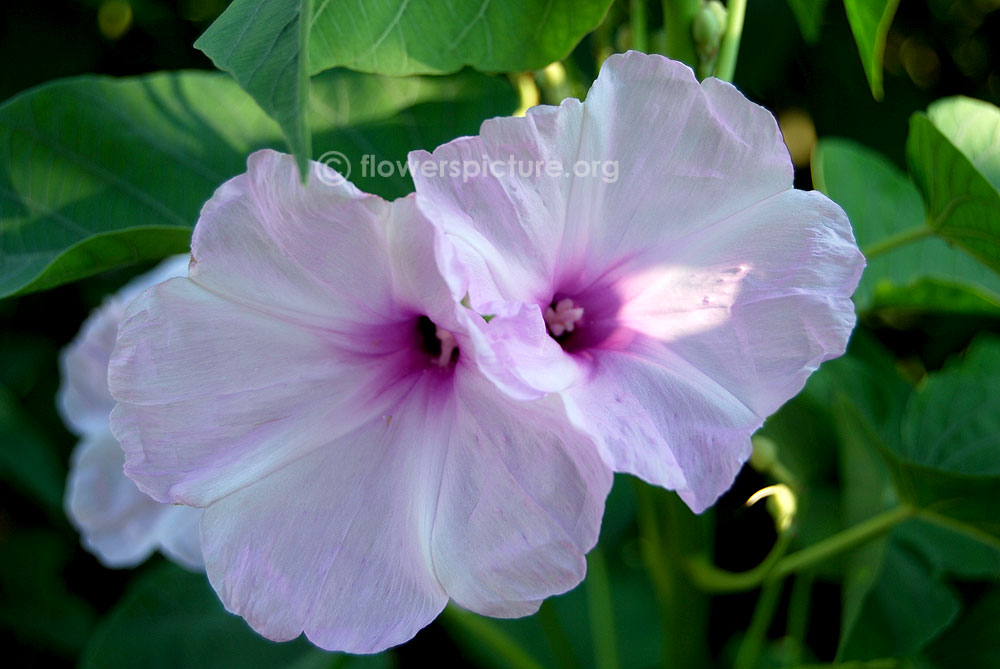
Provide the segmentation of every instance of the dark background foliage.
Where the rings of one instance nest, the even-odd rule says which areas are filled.
[[[37,293],[0,301],[0,586],[0,638],[8,666],[91,664],[126,666],[135,648],[105,639],[130,637],[133,647],[149,640],[189,650],[163,662],[168,667],[183,657],[200,666],[284,665],[339,666],[342,658],[309,653],[306,646],[242,645],[240,639],[252,637],[240,620],[225,616],[200,576],[183,573],[158,556],[134,570],[108,570],[84,550],[62,511],[62,487],[75,438],[64,429],[53,405],[59,375],[56,359],[91,309],[133,275],[151,266],[148,262]],[[1000,13],[984,0],[938,0],[901,2],[886,43],[884,100],[873,100],[841,2],[827,2],[818,42],[807,44],[785,0],[750,0],[735,83],[746,95],[775,112],[786,123],[812,124],[818,137],[846,137],[886,156],[902,170],[910,116],[939,98],[961,94],[1000,104]],[[0,7],[0,100],[54,79],[88,73],[122,76],[181,69],[214,69],[206,56],[191,46],[227,4],[222,0],[136,0],[127,4],[90,1],[40,3],[9,0]],[[650,616],[657,606],[643,563],[644,541],[635,517],[650,500],[661,510],[676,503],[626,477],[619,477],[609,505],[600,547],[612,587],[618,643],[657,658],[659,626]],[[979,334],[1000,334],[1000,316],[995,312],[944,314],[934,310],[872,311],[865,313],[851,353],[864,359],[866,346],[877,350],[913,381],[941,367]],[[743,502],[770,480],[749,466],[697,530],[711,534],[715,565],[735,572],[752,568],[767,555],[777,535],[763,503],[747,509]],[[815,518],[839,513],[836,486],[845,485],[838,472],[834,427],[815,412],[830,397],[814,384],[764,429],[775,438],[807,429],[814,436],[796,471],[822,471],[810,509],[814,540],[838,529],[836,519]],[[532,647],[540,626],[557,661],[565,666],[588,654],[588,641],[558,637],[568,629],[601,634],[584,613],[597,594],[582,587],[545,605],[537,620],[515,622],[502,628]],[[697,617],[696,607],[708,606],[710,657],[722,666],[730,663],[758,602],[757,591],[675,601],[681,616]],[[842,591],[832,568],[812,574],[810,619],[796,632],[809,648],[800,658],[832,662],[841,639]],[[403,666],[455,657],[471,664],[489,661],[490,653],[460,618],[446,617],[394,652],[391,661]],[[951,584],[968,618],[996,623],[997,597],[981,595],[992,575],[968,574]],[[928,652],[946,667],[956,647],[979,642],[972,626],[950,628]],[[584,83],[595,75],[595,37],[587,36],[569,58]],[[786,649],[776,641],[794,632],[779,622],[770,627],[767,661],[778,665]],[[619,45],[627,45],[627,3],[616,3],[608,14]],[[684,518],[663,528],[668,555],[685,542],[680,533],[692,520]],[[797,607],[794,587],[779,596],[774,620],[785,621]],[[807,160],[797,166],[797,187],[814,187]],[[650,3],[650,24],[659,24],[657,3]],[[220,649],[212,638],[237,639]]]

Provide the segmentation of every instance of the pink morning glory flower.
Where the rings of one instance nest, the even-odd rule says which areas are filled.
[[[119,402],[112,415],[112,428],[126,451],[126,473],[157,500],[206,508],[200,526],[208,576],[225,605],[270,639],[287,640],[302,633],[322,648],[373,653],[407,640],[438,615],[449,599],[480,614],[508,617],[533,613],[545,597],[573,588],[585,575],[584,553],[595,544],[611,475],[591,442],[565,422],[556,397],[520,403],[500,392],[479,370],[475,348],[456,312],[466,312],[452,297],[434,262],[435,232],[409,197],[392,203],[315,175],[304,188],[292,157],[263,150],[250,156],[248,172],[224,184],[204,207],[194,233],[189,276],[160,284],[132,303],[120,327],[110,371],[111,392]]]
[[[94,311],[84,323],[79,334],[63,352],[60,359],[62,379],[56,403],[67,426],[82,438],[72,454],[65,499],[66,513],[81,535],[84,546],[108,567],[132,567],[142,562],[158,549],[172,560],[190,569],[203,569],[198,528],[201,510],[161,504],[142,492],[123,473],[124,455],[109,426],[109,415],[115,405],[108,388],[108,367],[119,323],[128,304],[145,289],[169,278],[187,274],[187,255],[168,259],[151,271],[136,278]]]
[[[808,375],[825,360],[842,355],[856,319],[850,297],[865,265],[844,212],[824,195],[792,189],[793,168],[773,116],[726,83],[711,78],[699,84],[688,67],[659,56],[634,53],[610,56],[584,102],[569,98],[559,106],[536,106],[524,117],[486,120],[480,133],[410,157],[420,208],[445,236],[438,258],[453,295],[492,320],[465,317],[474,341],[482,346],[481,367],[508,394],[523,399],[558,395],[572,423],[595,438],[607,465],[676,491],[696,512],[704,509],[729,487],[751,450],[750,437],[767,416],[801,389]]]

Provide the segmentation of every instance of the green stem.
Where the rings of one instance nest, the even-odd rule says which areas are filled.
[[[728,0],[727,5],[728,16],[726,30],[720,48],[715,76],[720,79],[731,82],[734,75],[746,10],[746,0]]]
[[[563,669],[573,669],[580,666],[568,636],[559,620],[551,600],[546,600],[541,606],[539,612],[539,621],[543,632],[556,659],[557,665]]]
[[[674,599],[673,595],[671,569],[665,548],[661,539],[653,492],[648,486],[636,481],[636,491],[638,498],[638,515],[637,520],[640,538],[640,553],[657,597],[664,609],[671,607]]]
[[[662,4],[667,56],[685,63],[693,68],[697,66],[697,57],[692,34],[692,24],[701,6],[700,0],[663,0]]]
[[[887,532],[900,523],[916,515],[918,511],[907,505],[901,505],[870,518],[817,543],[784,557],[774,558],[781,542],[789,533],[782,534],[772,551],[759,566],[746,572],[735,573],[719,569],[703,560],[692,560],[688,565],[692,578],[702,589],[712,592],[734,592],[750,590],[771,579],[780,579],[790,574],[814,565],[833,556],[861,545]]]
[[[631,45],[633,49],[642,52],[648,52],[647,23],[645,0],[630,0],[630,15]]]
[[[710,552],[711,523],[709,515],[697,516],[674,494],[636,480],[640,550],[658,602],[663,642],[662,667],[697,667],[710,665],[709,649],[707,645],[708,599],[696,590],[687,574],[680,569],[685,556],[694,555],[704,556]]]
[[[758,598],[750,625],[740,646],[734,665],[734,669],[752,669],[758,665],[768,629],[769,629],[783,586],[783,579],[776,579],[765,584]]]
[[[927,225],[921,225],[916,227],[908,229],[879,241],[863,249],[862,252],[866,258],[871,259],[899,247],[934,234],[934,229]]]
[[[792,647],[789,659],[790,664],[800,664],[803,650],[806,644],[806,636],[808,632],[809,611],[811,604],[812,587],[816,575],[811,571],[804,571],[796,576],[793,582],[788,607],[786,630],[786,637],[792,641]]]
[[[843,662],[837,662],[830,664],[821,664],[795,665],[797,669],[900,669],[905,666],[901,660],[894,658],[884,658],[880,659],[851,661]]]
[[[778,535],[777,540],[771,550],[761,563],[748,571],[740,572],[732,572],[715,567],[704,557],[689,559],[687,566],[691,577],[695,584],[704,591],[725,593],[752,590],[764,582],[767,577],[785,554],[791,541],[792,533],[787,531]]]
[[[619,665],[617,654],[615,628],[609,580],[602,552],[598,547],[591,551],[588,561],[588,575],[586,581],[587,599],[596,669],[618,669]]]
[[[805,548],[784,558],[775,566],[774,577],[779,578],[819,563],[828,558],[856,547],[884,534],[900,523],[914,516],[916,511],[913,507],[903,504],[874,516],[813,545]]]
[[[471,640],[484,651],[499,659],[501,664],[520,669],[542,669],[543,665],[534,658],[515,641],[491,622],[484,618],[449,605],[442,614],[441,620],[459,640]]]
[[[301,51],[300,60],[297,70],[297,79],[295,92],[297,108],[301,110],[308,109],[310,101],[310,79],[307,59],[312,11],[313,0],[301,0],[298,27],[298,38]],[[300,142],[301,153],[295,149],[295,142],[291,144],[300,173],[300,178],[303,185],[307,183],[311,171],[308,166],[309,160],[312,156],[312,135],[310,131],[306,114],[303,112],[296,115],[294,133]]]

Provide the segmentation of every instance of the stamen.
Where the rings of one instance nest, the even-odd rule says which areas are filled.
[[[544,313],[544,319],[549,331],[553,337],[558,337],[566,333],[573,332],[578,322],[582,319],[584,311],[583,307],[577,307],[571,298],[565,298],[558,301],[554,306],[549,306]]]
[[[434,361],[435,364],[443,368],[448,366],[452,361],[453,355],[457,347],[457,343],[453,334],[449,331],[438,326],[435,333],[440,343],[440,354]]]

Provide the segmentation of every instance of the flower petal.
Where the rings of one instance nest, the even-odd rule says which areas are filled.
[[[392,299],[391,273],[381,236],[383,220],[389,215],[389,204],[379,197],[363,193],[345,180],[334,186],[314,177],[303,187],[293,157],[263,149],[249,156],[248,171],[223,184],[203,208],[192,241],[191,279],[225,298],[289,320],[329,328],[343,328],[345,323],[377,321]]]
[[[532,614],[545,597],[567,591],[579,583],[585,572],[584,554],[597,542],[605,498],[611,486],[611,474],[588,439],[566,426],[561,404],[555,396],[536,402],[517,402],[504,398],[485,378],[471,370],[458,370],[455,385],[457,408],[448,437],[434,526],[433,555],[438,577],[456,603],[484,615],[510,617]]]
[[[422,455],[431,444],[423,442],[420,426],[408,424],[412,414],[374,421],[214,503],[206,512],[203,524],[203,545],[209,578],[228,609],[240,614],[261,634],[275,640],[288,640],[304,631],[312,642],[324,648],[360,653],[376,652],[407,640],[439,614],[447,602],[447,595],[435,578],[428,553],[435,475]]]
[[[364,356],[339,350],[332,342],[342,340],[324,330],[296,325],[219,297],[189,280],[180,278],[158,285],[133,302],[119,328],[118,343],[108,372],[112,393],[119,402],[112,414],[111,426],[126,452],[126,473],[146,492],[159,501],[203,506],[250,483],[379,414],[390,393],[380,401],[375,398],[392,383],[361,364]],[[391,378],[395,369],[390,352],[388,362],[377,370]],[[401,348],[387,334],[380,345],[392,350]]]
[[[311,641],[324,648],[373,653],[407,640],[438,614],[450,596],[465,607],[489,615],[514,616],[532,613],[544,597],[570,589],[582,579],[585,568],[584,553],[595,544],[611,475],[588,442],[561,422],[552,403],[520,405],[506,398],[465,362],[453,381],[424,377],[390,415],[374,421],[212,504],[206,512],[202,530],[209,577],[228,608],[242,615],[259,633],[276,640],[291,639],[304,630]]]
[[[142,563],[156,548],[163,548],[170,558],[191,569],[202,568],[198,527],[201,510],[158,503],[140,491],[122,472],[124,457],[119,445],[105,425],[104,430],[85,438],[74,451],[66,494],[67,514],[81,533],[85,546],[109,567],[130,567]]]
[[[732,85],[710,79],[700,85],[688,67],[664,58],[631,52],[609,57],[584,103],[568,100],[558,107],[534,107],[525,118],[499,118],[484,122],[479,137],[462,138],[437,148],[432,155],[414,151],[411,161],[512,161],[515,168],[503,167],[501,175],[459,179],[428,175],[424,170],[413,170],[419,205],[452,242],[456,259],[440,264],[457,298],[469,292],[474,307],[499,298],[546,304],[553,289],[569,292],[587,287],[612,267],[659,250],[793,185],[791,163],[772,114],[745,99]],[[553,176],[542,168],[557,160],[564,171]],[[614,179],[596,171],[612,163],[618,167]],[[585,177],[577,165],[590,170]]]
[[[564,353],[557,342],[550,337],[538,306],[515,302],[495,302],[482,305],[490,317],[488,324],[482,317],[468,309],[460,309],[457,315],[470,341],[470,351],[481,371],[512,398],[524,400],[538,399],[551,392],[558,392],[584,380],[586,369]]]
[[[763,418],[800,391],[809,375],[822,361],[842,355],[856,320],[851,299],[865,262],[855,243],[846,215],[837,205],[819,193],[787,190],[724,220],[665,253],[659,263],[625,277],[615,285],[623,306],[618,316],[620,325],[664,343],[668,349],[708,376]]]
[[[590,382],[562,393],[572,423],[599,439],[602,456],[615,471],[631,473],[651,483],[675,490],[695,512],[701,512],[715,501],[731,484],[750,453],[750,436],[764,421],[708,377],[655,342],[646,341],[644,347],[637,341],[630,352],[603,351],[596,355]]]

